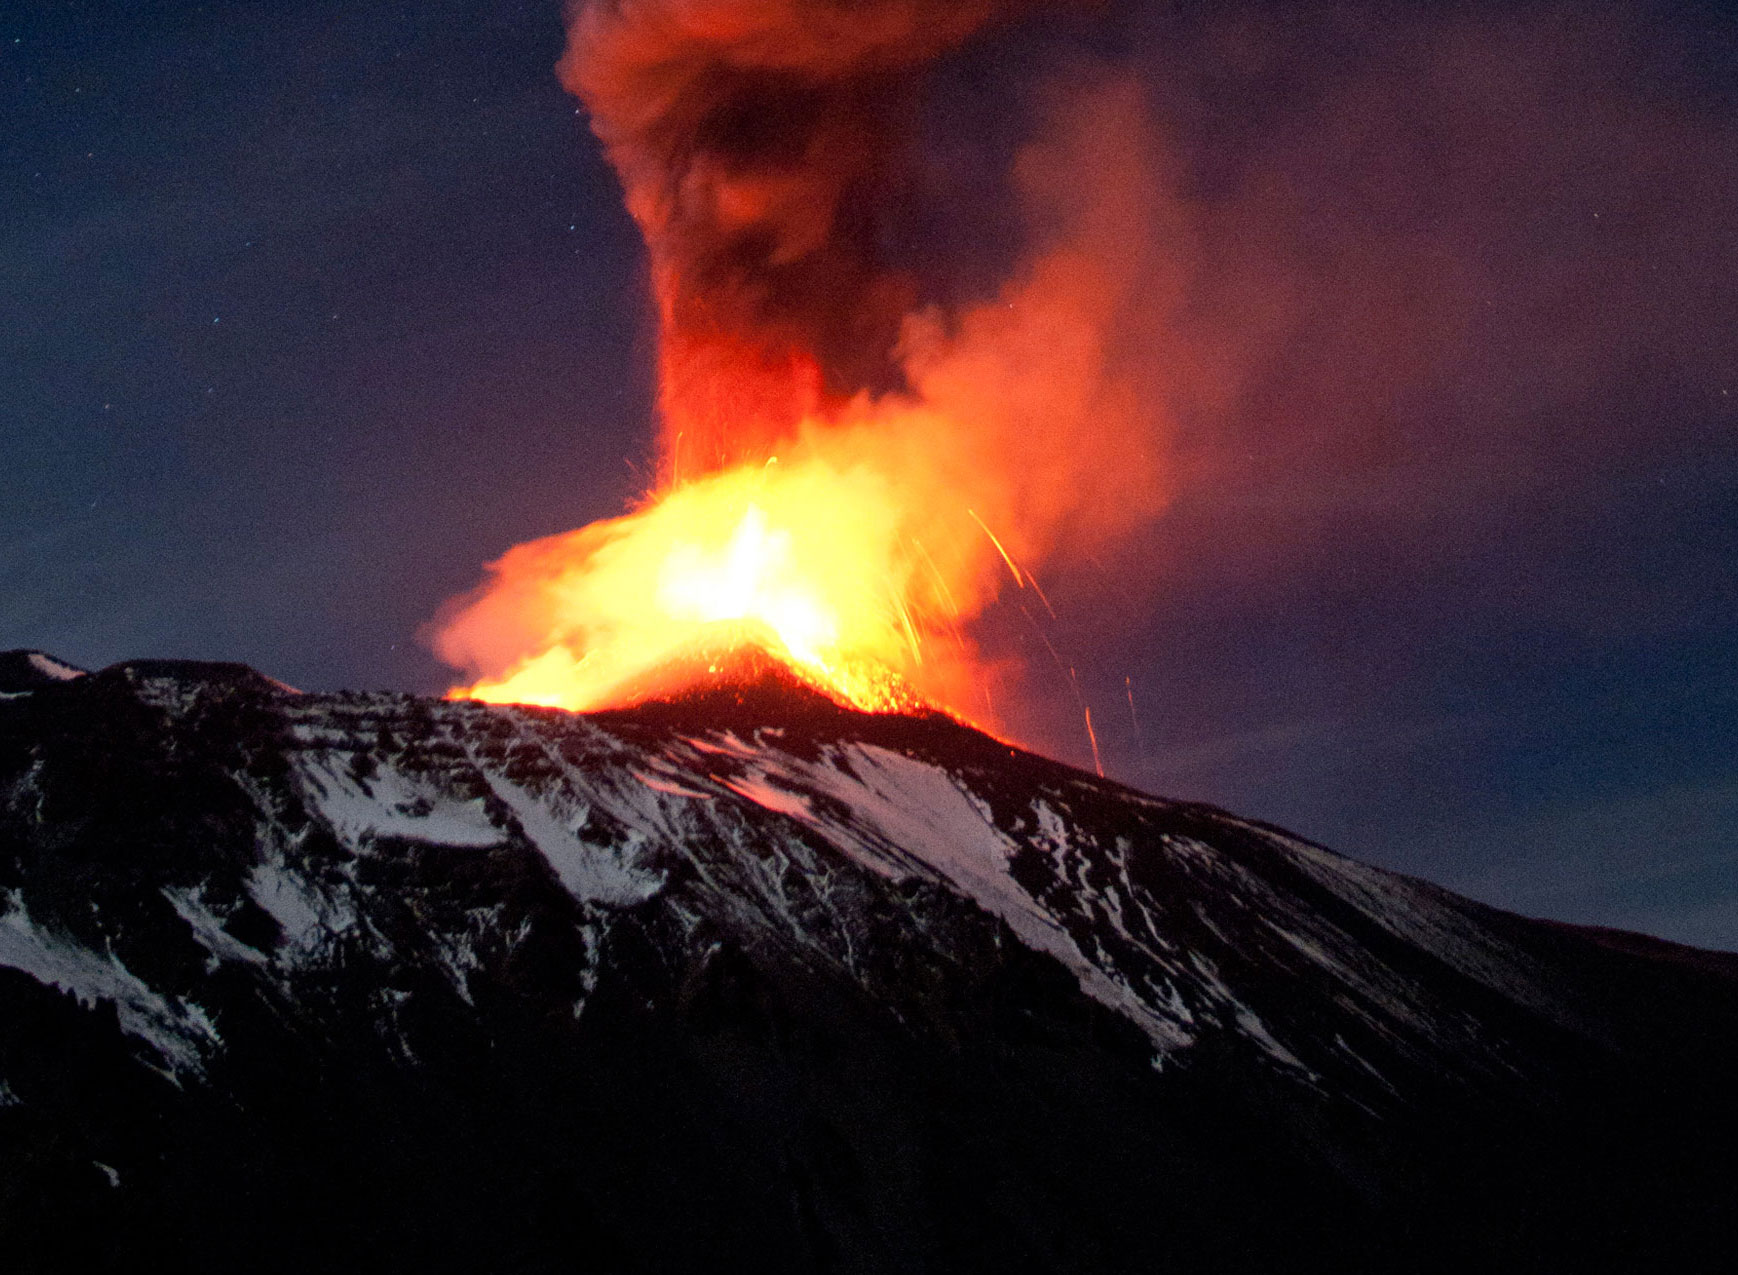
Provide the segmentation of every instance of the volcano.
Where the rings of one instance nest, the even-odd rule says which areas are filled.
[[[1207,806],[1160,800],[1019,750],[939,714],[867,714],[842,707],[768,665],[744,667],[681,697],[593,715],[376,694],[300,694],[241,665],[138,661],[87,674],[37,652],[0,656],[0,1241],[10,1270],[827,1271],[1135,1271],[1693,1268],[1729,1222],[1738,1116],[1728,1068],[1738,1041],[1738,958],[1504,913]]]

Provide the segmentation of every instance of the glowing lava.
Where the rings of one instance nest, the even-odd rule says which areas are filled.
[[[744,643],[760,646],[839,701],[872,711],[960,699],[969,652],[955,624],[959,606],[948,577],[977,597],[969,583],[994,549],[965,510],[919,513],[876,465],[847,453],[870,435],[850,430],[798,442],[795,454],[726,470],[669,488],[639,512],[516,548],[491,568],[495,579],[450,620],[438,639],[442,654],[456,662],[502,667],[496,650],[525,650],[501,674],[453,693],[483,700],[587,709],[631,702],[701,676],[719,656]],[[940,558],[924,546],[923,533],[946,546]]]
[[[447,662],[485,674],[453,695],[581,710],[619,706],[674,691],[705,676],[717,657],[746,642],[761,646],[839,701],[872,711],[931,705],[984,723],[989,679],[965,628],[1008,587],[1033,591],[1034,605],[1048,610],[1028,567],[1066,542],[1089,543],[1148,513],[1159,492],[1152,453],[1129,441],[1140,401],[1106,372],[1105,333],[1119,293],[1112,278],[1090,258],[1061,251],[1039,261],[993,300],[950,322],[922,313],[908,320],[899,349],[911,391],[817,408],[783,434],[747,410],[736,446],[752,458],[662,487],[636,512],[514,548],[489,567],[489,578],[436,623],[435,650]],[[735,400],[728,369],[721,369],[707,405]]]

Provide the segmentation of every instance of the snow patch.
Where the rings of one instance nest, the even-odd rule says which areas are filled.
[[[224,961],[237,961],[261,965],[267,961],[265,954],[235,938],[224,929],[222,920],[212,913],[193,890],[177,890],[166,887],[161,892],[192,932],[194,938],[210,954],[213,964]]]
[[[1259,1017],[1240,1002],[1233,1001],[1235,1020],[1239,1029],[1247,1036],[1253,1039],[1269,1054],[1286,1065],[1295,1069],[1313,1081],[1320,1079],[1299,1059],[1276,1040]]]
[[[70,681],[87,675],[84,671],[40,652],[32,652],[27,656],[27,661],[33,670],[42,675],[57,681]]]
[[[664,885],[664,875],[641,865],[650,839],[637,829],[622,844],[598,845],[579,835],[590,814],[586,803],[564,801],[561,793],[534,794],[489,770],[484,774],[496,796],[511,809],[525,835],[553,867],[567,892],[582,902],[597,902],[612,906],[631,906],[652,897]]]
[[[637,770],[631,770],[632,776],[651,790],[667,795],[689,799],[712,800],[713,794],[686,787],[675,780]]]
[[[286,950],[293,955],[306,955],[322,947],[330,936],[346,933],[357,925],[358,919],[349,903],[332,899],[317,891],[281,862],[268,861],[254,865],[244,884],[250,897],[276,921],[284,936]]]
[[[809,801],[800,794],[777,787],[759,778],[722,778],[718,780],[729,790],[774,813],[794,818],[812,824],[819,822]]]
[[[23,972],[43,984],[73,994],[86,1009],[103,1002],[114,1004],[122,1030],[150,1045],[168,1065],[172,1074],[202,1074],[203,1052],[222,1043],[213,1024],[200,1006],[166,999],[135,976],[110,952],[105,957],[34,926],[19,895],[9,893],[5,912],[0,914],[0,964]]]
[[[484,848],[501,844],[506,837],[491,821],[482,798],[460,799],[440,791],[433,784],[411,777],[388,765],[379,763],[376,773],[364,781],[353,776],[334,754],[300,757],[301,777],[312,804],[346,846],[357,851],[373,838],[390,837],[447,845]]]
[[[988,805],[962,787],[954,777],[938,767],[872,744],[847,744],[829,750],[826,764],[815,765],[767,748],[750,749],[728,735],[705,752],[728,753],[751,763],[752,778],[719,779],[759,804],[802,821],[858,862],[876,871],[927,869],[1004,921],[1024,945],[1056,959],[1071,971],[1085,994],[1138,1024],[1161,1054],[1192,1044],[1193,1035],[1183,1023],[1152,1008],[1117,974],[1103,968],[1084,953],[1061,923],[1011,877],[1010,863],[1017,845],[994,824]],[[850,813],[840,819],[796,795],[806,791],[827,795]],[[1061,821],[1046,809],[1037,816],[1060,832]]]

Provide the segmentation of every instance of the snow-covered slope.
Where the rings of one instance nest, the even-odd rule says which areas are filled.
[[[44,685],[73,680],[86,675],[85,671],[39,651],[29,650],[0,651],[0,695],[25,693]]]
[[[1041,1269],[1141,1269],[1157,1253],[1260,1266],[1492,1253],[1542,1241],[1539,1220],[1631,1186],[1580,1161],[1647,1152],[1649,1208],[1667,1182],[1692,1231],[1717,1183],[1669,1151],[1687,1121],[1721,1129],[1731,1112],[1707,1106],[1715,1043],[1738,1041],[1731,972],[1711,953],[1649,959],[1566,928],[1526,922],[1215,810],[1150,798],[1016,750],[942,718],[864,717],[772,677],[675,702],[593,717],[387,695],[300,695],[238,666],[144,663],[18,687],[0,710],[0,1134],[62,1175],[94,1163],[61,1206],[138,1221],[172,1195],[192,1226],[214,1225],[191,1195],[216,1171],[253,1199],[266,1185],[304,1208],[310,1121],[350,1156],[359,1137],[388,1140],[370,1173],[422,1183],[382,1200],[366,1241],[455,1270],[512,1227],[539,1254],[566,1235],[624,1268],[695,1269],[739,1226],[771,1269],[1001,1269],[1046,1251]],[[1533,1177],[1499,1161],[1468,1183],[1465,1166],[1507,1148],[1549,1148],[1555,1204],[1508,1202],[1468,1234],[1431,1221],[1430,1197],[1481,1207]],[[1588,1107],[1658,1079],[1675,1067],[1671,1108],[1586,1121]],[[208,1158],[182,1160],[160,1129],[186,1119]],[[321,1252],[361,1223],[316,1224],[300,1244]],[[470,1154],[513,1191],[463,1186]],[[184,1261],[179,1230],[152,1212],[154,1241]],[[0,1208],[47,1188],[23,1170]],[[129,1094],[111,1111],[91,1094],[97,1084]],[[1265,1219],[1232,1235],[1230,1218],[1255,1207]],[[33,1218],[0,1219],[42,1241]]]

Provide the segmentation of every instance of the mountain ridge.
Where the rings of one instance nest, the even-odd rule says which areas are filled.
[[[732,1244],[770,1270],[1450,1269],[1474,1259],[1505,1269],[1613,1254],[1684,1263],[1718,1233],[1737,1122],[1724,1065],[1738,1039],[1738,986],[1728,965],[1510,915],[1206,806],[1158,799],[1011,747],[944,716],[864,715],[772,675],[589,716],[379,693],[303,694],[241,666],[141,660],[0,699],[0,1025],[0,1147],[0,1238],[44,1269],[77,1269],[71,1250],[121,1233],[194,1269],[275,1268],[234,1219],[252,1208],[299,1232],[280,1268],[315,1259],[350,1269],[576,1269],[710,1270]],[[122,1249],[77,1256],[118,1267]]]

